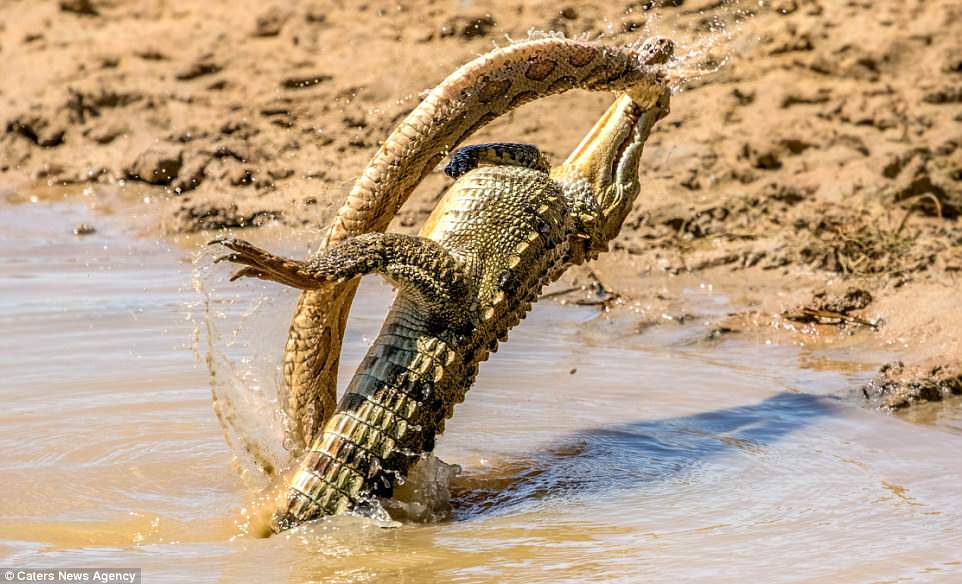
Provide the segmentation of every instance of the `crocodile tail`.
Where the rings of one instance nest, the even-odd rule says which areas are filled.
[[[600,91],[630,90],[634,93],[660,93],[667,83],[657,64],[663,63],[671,45],[663,39],[651,39],[638,47],[614,48],[593,42],[559,38],[544,38],[514,44],[488,53],[464,65],[431,91],[389,136],[353,186],[344,205],[338,211],[321,249],[362,233],[384,231],[408,196],[441,159],[476,131],[503,114],[533,100],[577,88]],[[289,437],[298,452],[314,438],[335,407],[335,388],[340,347],[347,316],[357,285],[356,281],[303,293],[296,308],[285,351],[285,395],[281,396],[290,420]]]

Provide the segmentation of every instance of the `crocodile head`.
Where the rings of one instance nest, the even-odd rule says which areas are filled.
[[[644,144],[656,122],[669,113],[670,91],[666,86],[655,93],[648,89],[636,96],[627,92],[617,99],[562,165],[552,170],[552,177],[558,180],[572,199],[580,200],[584,211],[580,216],[584,232],[582,237],[588,241],[587,257],[592,257],[598,253],[607,250],[608,244],[619,232],[640,190],[639,164]]]

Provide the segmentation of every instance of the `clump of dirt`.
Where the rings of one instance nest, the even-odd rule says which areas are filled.
[[[852,326],[867,326],[871,328],[877,328],[878,324],[868,321],[853,314],[858,311],[865,309],[873,300],[871,293],[861,288],[849,287],[842,295],[834,294],[826,290],[821,290],[815,293],[811,303],[786,312],[782,316],[789,320],[802,323],[819,324],[833,324],[844,328]]]
[[[884,365],[876,378],[859,390],[862,398],[868,402],[882,409],[893,410],[903,409],[917,403],[941,401],[950,396],[962,395],[962,361],[946,361],[938,360],[933,362],[907,367],[900,361]]]

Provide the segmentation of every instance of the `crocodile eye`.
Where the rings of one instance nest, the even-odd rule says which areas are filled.
[[[512,273],[508,270],[503,270],[498,276],[497,282],[499,287],[503,289],[507,286],[510,281]]]

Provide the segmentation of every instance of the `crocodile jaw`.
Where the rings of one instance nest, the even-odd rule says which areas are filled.
[[[670,91],[663,86],[656,94],[649,89],[639,91],[644,103],[640,103],[628,91],[614,102],[562,165],[552,170],[551,176],[564,185],[573,198],[588,199],[587,204],[597,217],[590,217],[583,236],[590,241],[590,251],[597,252],[606,250],[609,241],[617,236],[640,191],[638,172],[643,147],[655,123],[669,113]]]

